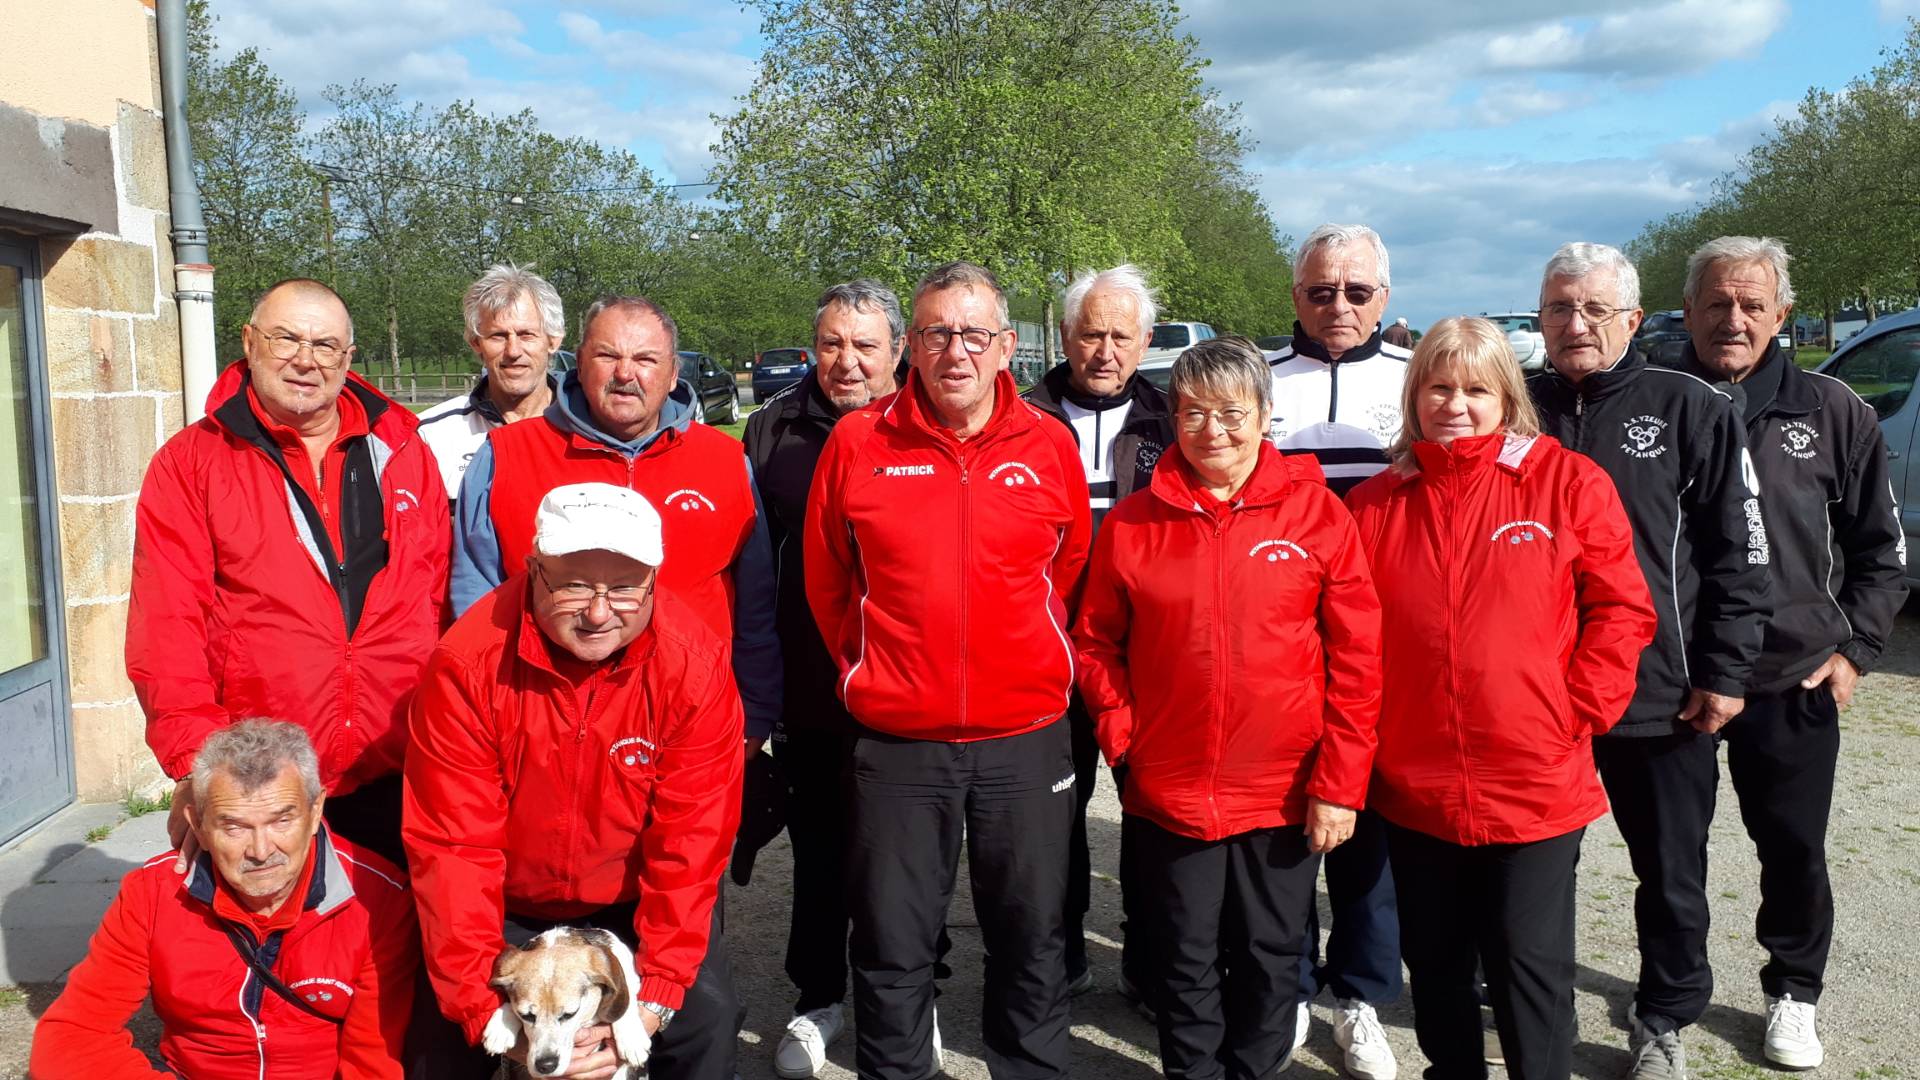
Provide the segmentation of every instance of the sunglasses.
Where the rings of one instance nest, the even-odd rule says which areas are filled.
[[[1330,285],[1317,285],[1305,287],[1302,292],[1308,302],[1315,306],[1326,306],[1332,303],[1337,295],[1343,294],[1350,305],[1357,307],[1366,306],[1379,290],[1373,286],[1361,284],[1349,284],[1343,288]]]

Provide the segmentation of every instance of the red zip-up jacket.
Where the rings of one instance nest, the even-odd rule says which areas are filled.
[[[127,874],[66,987],[36,1026],[28,1075],[43,1080],[125,1080],[173,1075],[152,1068],[125,1025],[150,994],[163,1027],[159,1052],[174,1075],[209,1080],[401,1080],[403,1039],[409,1022],[419,959],[413,900],[402,871],[322,829],[309,854],[316,861],[299,914],[291,928],[252,943],[280,982],[337,1023],[304,1012],[264,985],[241,957],[214,908],[215,871],[204,853],[185,877],[173,871],[174,852],[154,858]]]
[[[305,727],[318,753],[323,781],[335,795],[399,771],[406,741],[405,709],[445,618],[450,528],[445,490],[413,415],[349,371],[342,394],[354,394],[370,420],[364,458],[372,477],[353,466],[333,508],[348,532],[378,529],[386,550],[384,562],[331,567],[302,504],[311,502],[265,448],[272,441],[246,404],[246,365],[228,366],[209,396],[206,416],[170,438],[148,466],[138,504],[125,654],[127,671],[147,716],[147,742],[169,777],[185,777],[205,737],[233,720],[264,716]],[[347,605],[357,611],[357,626],[348,634]]]
[[[1461,845],[1531,842],[1561,836],[1596,820],[1608,807],[1594,764],[1589,740],[1614,726],[1632,698],[1639,655],[1653,637],[1656,620],[1624,510],[1610,478],[1596,463],[1548,438],[1494,435],[1414,445],[1415,469],[1390,468],[1358,486],[1349,497],[1383,606],[1385,685],[1370,798],[1373,808],[1391,822]]]
[[[916,371],[901,391],[839,421],[822,451],[812,484],[804,550],[807,597],[823,639],[840,668],[839,693],[851,716],[870,729],[902,737],[955,742],[1001,737],[1036,729],[1065,713],[1075,676],[1068,615],[1086,559],[1091,530],[1088,491],[1074,438],[1064,426],[1021,400],[1009,373],[995,378],[995,410],[982,432],[960,441],[935,420]]]
[[[441,1009],[475,1043],[500,998],[488,984],[506,913],[565,920],[617,903],[636,900],[638,998],[678,1009],[707,952],[710,916],[739,820],[743,766],[741,702],[728,665],[728,647],[685,602],[657,588],[651,624],[603,669],[584,715],[574,686],[554,668],[548,642],[527,610],[528,576],[524,571],[490,592],[458,619],[433,653],[412,711],[402,830],[418,901],[426,963]]]
[[[1146,490],[1127,497],[1107,515],[1096,540],[1074,634],[1082,666],[1078,681],[1107,760],[1129,766],[1122,807],[1170,831],[1210,842],[1255,829],[1303,823],[1308,796],[1353,809],[1364,804],[1380,699],[1380,606],[1352,519],[1310,456],[1284,456],[1263,442],[1255,469],[1230,504],[1207,494],[1178,450],[1163,457]]]

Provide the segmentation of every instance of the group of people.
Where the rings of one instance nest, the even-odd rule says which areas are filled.
[[[1069,1069],[1069,998],[1090,989],[1088,809],[1102,757],[1122,798],[1120,990],[1155,1021],[1167,1076],[1268,1078],[1290,1063],[1324,989],[1345,1070],[1360,1080],[1393,1080],[1399,1068],[1377,1016],[1408,978],[1427,1077],[1484,1077],[1483,997],[1510,1075],[1569,1076],[1574,1032],[1575,875],[1584,829],[1611,808],[1633,859],[1641,965],[1628,1040],[1635,1080],[1685,1075],[1684,1030],[1708,1004],[1706,849],[1722,744],[1761,868],[1767,1058],[1800,1069],[1822,1060],[1814,1019],[1833,926],[1824,844],[1843,707],[1884,647],[1904,594],[1904,546],[1875,414],[1838,382],[1800,371],[1772,342],[1793,303],[1786,252],[1773,240],[1721,237],[1688,261],[1684,371],[1650,368],[1630,347],[1641,314],[1634,266],[1606,245],[1569,243],[1543,269],[1540,309],[1551,367],[1526,381],[1500,331],[1481,318],[1443,318],[1410,349],[1381,323],[1391,291],[1387,249],[1371,228],[1323,225],[1294,254],[1295,336],[1276,354],[1229,336],[1187,349],[1163,392],[1138,371],[1159,309],[1143,272],[1125,265],[1076,279],[1062,297],[1064,362],[1020,395],[1005,292],[979,264],[937,266],[913,290],[910,324],[888,288],[862,278],[826,290],[814,318],[816,368],[752,414],[742,443],[692,420],[671,315],[642,296],[603,299],[581,316],[575,370],[548,371],[567,330],[558,294],[529,270],[496,266],[465,294],[466,337],[486,370],[471,393],[415,417],[352,372],[352,320],[320,282],[286,281],[261,297],[206,412],[157,454],[141,493],[126,659],[161,767],[176,780],[170,852],[133,871],[35,1038],[35,1077],[154,1075],[124,1025],[150,995],[168,1068],[191,1077],[485,1077],[494,957],[556,924],[600,926],[632,945],[651,1076],[727,1080],[745,1012],[728,964],[719,882],[741,830],[743,776],[776,762],[794,854],[786,969],[797,996],[772,1065],[783,1078],[812,1077],[849,1027],[862,1078],[920,1080],[942,1071],[935,983],[963,844],[985,956],[981,1039],[994,1077],[1055,1078]],[[619,1065],[605,1025],[585,1025],[565,1075],[603,1080]],[[1322,949],[1314,886],[1324,865],[1331,920]]]

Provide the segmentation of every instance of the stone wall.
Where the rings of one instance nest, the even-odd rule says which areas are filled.
[[[163,126],[158,109],[156,27],[151,7],[140,0],[11,0],[25,9],[3,17],[15,56],[62,57],[60,64],[16,65],[0,77],[0,106],[32,114],[44,130],[63,130],[77,146],[103,130],[111,146],[112,215],[97,214],[86,232],[42,236],[45,348],[49,376],[77,786],[82,800],[117,799],[162,778],[143,740],[144,720],[125,675],[123,655],[136,501],[146,465],[156,448],[183,425],[182,374],[177,310],[173,298]]]

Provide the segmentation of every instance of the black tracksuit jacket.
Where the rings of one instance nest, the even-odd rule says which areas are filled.
[[[1093,511],[1096,530],[1109,509],[1135,491],[1146,489],[1159,458],[1176,445],[1168,394],[1136,372],[1121,393],[1132,402],[1125,421],[1110,444],[1110,480],[1094,484],[1090,482],[1090,496],[1096,500]],[[1061,362],[1045,373],[1041,380],[1021,396],[1023,400],[1062,422],[1079,442],[1080,435],[1068,416],[1063,403],[1071,396],[1069,365]],[[1110,500],[1105,508],[1098,504],[1101,499]]]
[[[1904,536],[1890,480],[1887,451],[1875,412],[1839,379],[1800,370],[1773,345],[1754,372],[1737,384],[1718,383],[1741,407],[1760,492],[1771,553],[1773,612],[1749,686],[1754,693],[1775,693],[1791,688],[1837,651],[1863,672],[1870,671],[1883,651],[1906,595]],[[1701,365],[1690,345],[1682,358],[1682,369],[1706,379],[1718,378]]]
[[[805,596],[802,548],[809,493],[819,456],[840,415],[819,386],[817,370],[771,397],[747,419],[743,443],[766,515],[775,564],[776,588],[776,631],[781,642],[785,703],[780,726],[846,732],[856,729],[835,691],[838,669],[821,638]]]
[[[1771,609],[1769,549],[1759,497],[1749,486],[1750,469],[1745,436],[1732,400],[1695,376],[1648,365],[1631,351],[1610,369],[1593,373],[1576,385],[1551,368],[1526,380],[1546,433],[1597,461],[1613,480],[1632,524],[1636,553],[1659,615],[1655,639],[1640,656],[1635,697],[1609,737],[1640,737],[1670,734],[1685,726],[1675,719],[1694,688],[1735,697],[1744,696],[1762,646],[1764,623]]]

